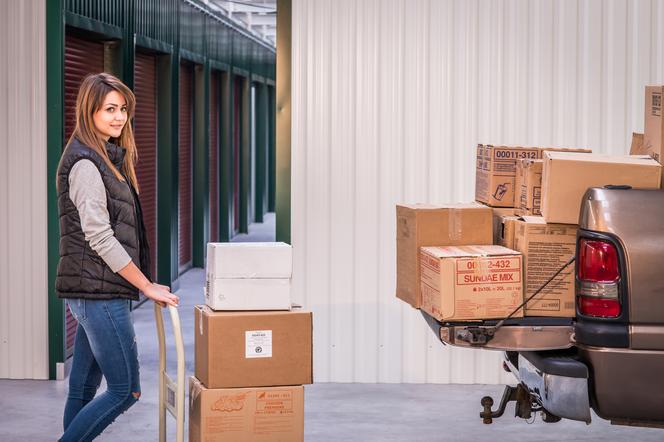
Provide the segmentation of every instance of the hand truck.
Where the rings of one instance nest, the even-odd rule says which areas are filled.
[[[162,307],[154,302],[154,308],[158,334],[159,346],[159,442],[166,442],[166,410],[176,419],[176,442],[184,442],[185,402],[185,368],[184,347],[179,315],[177,308],[169,305],[168,309],[170,314],[175,341],[177,361],[177,382],[174,382],[166,372],[166,353],[164,327],[162,312]]]

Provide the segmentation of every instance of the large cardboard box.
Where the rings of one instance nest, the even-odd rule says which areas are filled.
[[[282,242],[252,242],[248,243],[207,243],[207,279],[228,278],[265,278],[272,279],[290,278],[292,273],[292,246]]]
[[[215,278],[206,280],[205,299],[207,305],[214,310],[236,311],[241,310],[289,310],[291,306],[291,280],[287,278],[276,279],[268,278]]]
[[[192,376],[189,383],[189,442],[295,442],[304,440],[304,387],[297,386],[218,389],[207,389],[196,377]]]
[[[515,229],[514,248],[523,254],[524,266],[524,300],[532,295],[575,254],[578,225],[562,224],[547,224],[542,217],[525,216],[515,222]],[[575,284],[574,265],[570,265],[532,300],[525,305],[524,316],[575,317]]]
[[[195,376],[208,388],[257,387],[308,384],[312,382],[312,316],[310,312],[296,310],[290,311],[255,312],[216,312],[205,306],[195,306]]]
[[[662,111],[662,97],[664,94],[664,86],[646,86],[644,130],[643,145],[644,153],[648,154],[661,163],[664,149],[664,115]]]
[[[397,205],[396,211],[397,259],[397,269],[396,296],[419,309],[421,304],[420,283],[420,270],[419,247],[425,246],[463,245],[476,244],[492,244],[492,212],[491,208],[476,203],[439,206],[421,204],[409,205]]]
[[[578,224],[580,208],[583,196],[589,187],[602,187],[606,185],[626,185],[641,189],[656,189],[660,187],[661,175],[661,167],[658,162],[647,156],[582,154],[578,153],[572,154],[557,152],[545,152],[542,180],[542,214],[547,223]]]
[[[516,194],[515,205],[518,209],[519,215],[532,215],[537,216],[541,215],[541,182],[542,176],[543,160],[536,160],[522,159],[517,162],[517,168],[515,184]]]
[[[515,194],[516,162],[520,159],[541,159],[544,151],[584,152],[589,153],[589,149],[528,147],[496,146],[479,144],[477,148],[476,163],[476,180],[475,199],[493,207],[515,207]]]
[[[492,245],[488,246],[475,246],[421,247],[422,273],[421,279],[422,293],[422,309],[440,321],[461,321],[500,318],[508,316],[523,302],[522,281],[522,254],[504,247]],[[513,317],[523,316],[521,308]]]

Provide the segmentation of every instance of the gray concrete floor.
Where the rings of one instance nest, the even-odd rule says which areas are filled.
[[[483,425],[478,415],[480,397],[491,394],[497,400],[503,391],[501,386],[474,385],[386,384],[316,384],[305,387],[305,435],[307,441],[496,441],[524,440],[551,441],[664,441],[664,430],[614,427],[596,417],[592,425],[568,421],[546,425],[538,418],[531,424],[513,417],[513,408],[508,409],[505,416],[491,425]],[[35,442],[56,440],[61,434],[61,418],[67,391],[67,381],[24,381],[0,380],[0,442]],[[140,355],[142,396],[138,403],[115,421],[97,440],[103,441],[156,441],[158,437],[157,400],[158,390],[158,348],[152,304],[147,303],[133,312]],[[180,315],[185,343],[187,376],[193,374],[193,306],[203,302],[204,271],[200,269],[193,269],[183,275],[178,293],[181,299]],[[170,353],[168,373],[175,376],[174,348],[168,319],[165,314]],[[273,215],[263,226],[253,226],[253,232],[262,231],[260,241],[271,241],[269,223],[274,221]],[[175,440],[173,419],[168,417],[168,440]],[[253,237],[248,235],[240,239],[248,240]]]

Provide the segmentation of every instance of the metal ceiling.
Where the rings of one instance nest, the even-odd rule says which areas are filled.
[[[218,10],[239,25],[243,27],[260,39],[276,48],[276,22],[277,0],[208,0],[204,2],[211,7]]]

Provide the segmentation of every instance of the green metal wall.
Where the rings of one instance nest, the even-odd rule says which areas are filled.
[[[231,235],[228,217],[229,207],[232,202],[229,157],[231,145],[233,72],[237,72],[256,81],[274,85],[275,75],[275,50],[196,0],[47,0],[47,105],[49,110],[47,123],[48,157],[49,197],[48,215],[49,297],[49,355],[50,377],[55,378],[56,363],[64,361],[64,304],[54,296],[54,281],[57,267],[59,231],[55,189],[55,174],[62,149],[63,129],[62,113],[64,100],[63,93],[64,38],[66,31],[87,34],[96,39],[118,43],[108,46],[113,65],[110,69],[120,75],[123,81],[132,88],[134,81],[134,55],[137,47],[152,51],[157,57],[158,73],[158,203],[158,256],[157,281],[177,288],[177,235],[178,143],[172,140],[178,140],[179,68],[180,59],[185,58],[200,65],[196,81],[195,107],[194,176],[198,176],[194,183],[194,266],[203,266],[209,213],[207,185],[209,125],[207,116],[209,109],[208,93],[211,68],[224,72],[222,86],[222,133],[219,156],[221,173],[219,215],[221,240],[229,240]]]

